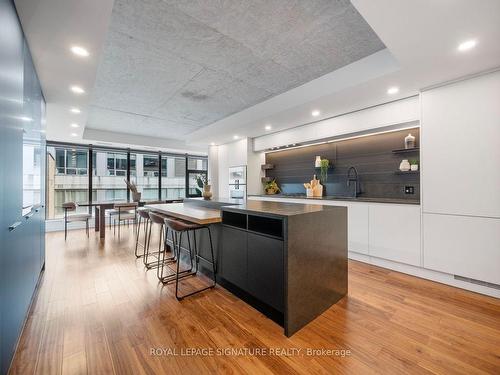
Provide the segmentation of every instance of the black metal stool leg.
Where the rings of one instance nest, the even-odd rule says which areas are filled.
[[[137,259],[139,256],[137,250],[138,252],[138,248],[140,232],[141,217],[139,217],[138,223],[135,229],[136,235],[135,251],[135,255]]]
[[[194,248],[195,253],[196,271],[189,274],[190,275],[196,275],[198,270],[198,265],[199,259],[203,259],[207,262],[212,264],[213,278],[213,284],[181,296],[178,292],[178,286],[180,277],[177,272],[176,279],[176,292],[175,290],[177,300],[181,300],[187,297],[215,287],[216,285],[216,266],[213,248],[213,245],[211,233],[209,226],[205,227],[208,230],[210,246],[211,258],[211,262],[205,258],[199,255],[197,247]],[[194,235],[195,247],[196,245],[196,230],[194,230]],[[179,267],[180,259],[179,259],[177,267],[177,271],[179,271]],[[191,248],[190,251],[191,254]]]

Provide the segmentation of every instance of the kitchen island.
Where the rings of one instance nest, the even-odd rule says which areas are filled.
[[[211,225],[217,261],[217,282],[282,325],[287,337],[296,332],[346,295],[347,291],[347,208],[328,206],[259,201],[250,201],[240,204],[223,200],[218,201],[186,200],[183,204],[149,205],[149,209],[202,224],[202,220]],[[197,239],[201,253],[206,251],[207,239],[202,237],[204,230]]]
[[[259,201],[248,201],[240,206],[222,206],[222,243],[220,261],[220,274],[230,287],[234,286],[275,310],[282,318],[285,334],[290,336],[311,321],[347,294],[347,208],[340,207]]]

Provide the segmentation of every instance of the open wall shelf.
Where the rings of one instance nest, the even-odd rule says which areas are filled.
[[[397,154],[401,154],[414,153],[419,152],[419,147],[415,147],[415,148],[404,149],[400,149],[392,150],[392,153]]]
[[[400,175],[417,174],[421,173],[420,172],[419,170],[415,171],[400,171],[398,170],[394,172],[395,174]]]

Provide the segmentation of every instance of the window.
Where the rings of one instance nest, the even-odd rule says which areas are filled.
[[[66,202],[85,203],[89,201],[88,190],[89,183],[88,168],[88,150],[79,148],[59,147],[47,146],[47,171],[46,206],[48,219],[61,218],[65,214],[61,204]],[[88,213],[88,207],[79,207],[77,213]]]
[[[135,183],[139,192],[141,192],[141,199],[146,200],[158,200],[159,168],[159,158],[157,154],[148,154],[134,153],[130,155],[131,161],[130,171],[131,175],[130,180]]]
[[[185,157],[179,157],[167,155],[162,155],[161,184],[161,199],[168,199],[170,200],[181,199],[185,197]]]
[[[61,218],[64,213],[61,205],[66,202],[85,203],[91,201],[122,201],[132,197],[127,192],[126,180],[130,171],[130,181],[136,185],[142,200],[151,200],[166,199],[170,200],[181,199],[186,196],[200,196],[201,192],[197,187],[196,176],[202,176],[206,180],[208,161],[206,157],[169,154],[151,153],[132,152],[129,159],[127,150],[93,148],[92,153],[92,162],[89,166],[89,157],[90,149],[86,146],[64,146],[49,143],[47,147],[47,190],[47,219]],[[36,189],[31,187],[36,181],[36,174],[25,168],[25,185],[26,191],[30,190],[30,200],[36,200]],[[40,149],[34,148],[33,152],[24,152],[27,158],[26,165],[32,165],[39,169],[41,165]],[[88,207],[79,207],[77,212],[88,213]],[[90,182],[92,194],[89,198],[89,186]]]
[[[127,153],[121,153],[113,151],[103,150],[95,150],[93,153],[93,166],[92,193],[92,201],[127,200],[127,187],[125,181],[127,177]]]
[[[201,196],[201,189],[198,183],[198,177],[200,177],[202,181],[208,182],[208,159],[201,157],[188,157],[187,161],[188,185],[188,189],[187,196],[192,197],[197,197]]]
[[[127,170],[127,154],[117,153],[107,153],[107,174],[110,176],[126,176]]]

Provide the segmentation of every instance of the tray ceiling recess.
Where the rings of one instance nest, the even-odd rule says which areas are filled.
[[[165,138],[184,139],[189,133],[370,55],[386,47],[349,1],[291,1],[287,0],[271,1],[146,1],[118,0],[114,2],[109,29],[97,75],[86,127],[91,129]]]

